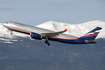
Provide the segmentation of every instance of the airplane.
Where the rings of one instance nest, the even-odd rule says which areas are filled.
[[[66,30],[56,32],[49,30],[37,27],[24,24],[16,22],[7,22],[3,24],[3,26],[9,29],[10,31],[11,29],[11,34],[13,34],[12,31],[14,31],[30,35],[31,38],[34,39],[39,40],[43,40],[44,39],[46,44],[49,46],[50,46],[49,40],[54,41],[63,42],[61,43],[75,44],[83,44],[96,43],[97,41],[95,39],[99,33],[99,30],[103,29],[101,27],[97,27],[90,31],[84,35],[80,37],[76,37],[71,35],[65,34],[63,33],[67,31],[67,29],[64,29]]]

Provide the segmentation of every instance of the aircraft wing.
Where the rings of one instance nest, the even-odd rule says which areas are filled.
[[[41,33],[42,36],[51,38],[54,37],[58,36],[58,35],[67,31],[67,29],[65,29],[65,30],[57,32],[47,33]]]

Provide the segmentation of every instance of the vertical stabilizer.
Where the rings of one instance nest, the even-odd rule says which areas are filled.
[[[95,39],[99,33],[99,30],[103,29],[101,27],[97,27],[95,28],[94,29],[87,33],[83,36],[80,38],[84,38],[86,40],[95,40]]]

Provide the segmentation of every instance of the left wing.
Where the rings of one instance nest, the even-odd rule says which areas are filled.
[[[65,29],[65,30],[57,32],[49,33],[41,33],[40,35],[44,36],[42,37],[46,37],[50,38],[58,36],[58,35],[67,31],[67,29]]]

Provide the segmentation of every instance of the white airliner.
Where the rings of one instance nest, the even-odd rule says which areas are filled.
[[[99,30],[103,29],[101,27],[97,27],[84,35],[85,36],[77,37],[70,35],[64,34],[62,34],[68,30],[66,29],[62,31],[56,32],[49,30],[36,27],[24,24],[16,22],[7,22],[3,24],[3,26],[9,29],[10,31],[11,29],[11,35],[13,30],[14,31],[24,33],[30,35],[31,38],[39,40],[45,39],[45,43],[49,45],[48,46],[50,45],[49,40],[54,41],[63,42],[61,43],[75,44],[85,44],[92,43],[96,43],[95,39],[99,33]]]

